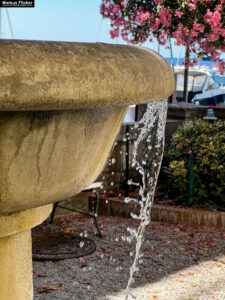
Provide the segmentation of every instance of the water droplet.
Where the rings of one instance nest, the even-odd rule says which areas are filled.
[[[84,245],[84,242],[82,240],[79,245],[81,249]]]
[[[132,242],[132,237],[127,237],[127,242],[130,243]]]
[[[133,213],[132,211],[130,214],[133,219],[139,219],[139,216],[138,215]]]
[[[145,222],[145,226],[148,226],[150,223],[150,221],[148,220],[146,221]]]
[[[133,267],[134,272],[139,272],[139,268],[135,266],[134,265],[134,269]]]

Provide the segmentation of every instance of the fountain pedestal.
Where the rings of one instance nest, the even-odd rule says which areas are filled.
[[[43,221],[51,212],[51,203],[63,200],[80,192],[92,183],[102,170],[124,118],[128,104],[145,103],[165,99],[173,93],[175,84],[173,73],[166,60],[154,52],[143,48],[121,45],[27,41],[0,40],[0,207],[0,300],[32,300],[32,274],[30,229]]]
[[[32,263],[32,254],[31,233],[31,229],[44,221],[52,211],[52,204],[41,207],[30,209],[8,215],[0,216],[0,282],[1,280],[0,289],[0,300],[33,300],[33,287],[32,280],[33,276]]]

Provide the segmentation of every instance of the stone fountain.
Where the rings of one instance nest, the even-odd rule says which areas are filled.
[[[32,41],[20,41],[0,40],[0,209],[0,300],[31,300],[33,296],[32,275],[31,228],[43,222],[51,212],[52,207],[51,203],[70,197],[81,191],[94,181],[104,166],[129,104],[150,102],[166,98],[174,92],[174,79],[172,70],[164,59],[155,52],[139,47],[119,45]]]

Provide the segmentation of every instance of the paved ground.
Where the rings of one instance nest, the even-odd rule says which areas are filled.
[[[147,228],[142,250],[143,256],[139,265],[139,270],[136,274],[133,286],[133,292],[137,299],[145,300],[157,299],[170,300],[205,299],[225,299],[225,232],[214,228],[204,228],[198,229],[188,228],[180,225],[176,226],[167,224],[150,224]],[[134,242],[129,243],[126,238],[130,236],[127,231],[128,227],[136,228],[138,224],[137,220],[108,217],[101,217],[100,221],[105,238],[100,239],[94,235],[94,227],[90,218],[69,216],[57,218],[54,225],[49,225],[48,221],[34,230],[38,232],[59,231],[76,234],[85,234],[96,242],[97,249],[93,254],[80,258],[69,259],[57,262],[48,261],[44,262],[34,262],[34,286],[35,300],[90,300],[113,300],[124,299],[124,292],[128,279],[129,268],[132,263],[134,250]]]

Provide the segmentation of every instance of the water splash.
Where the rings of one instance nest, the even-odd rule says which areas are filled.
[[[144,239],[144,232],[145,228],[150,222],[150,217],[151,207],[153,203],[155,190],[163,156],[164,142],[165,129],[167,109],[167,100],[162,101],[148,104],[147,109],[143,117],[139,123],[141,130],[137,140],[134,145],[134,152],[133,165],[138,170],[142,177],[142,182],[139,193],[141,197],[140,205],[141,207],[139,216],[134,216],[140,220],[140,224],[137,230],[133,236],[136,240],[136,247],[134,260],[130,270],[130,275],[127,286],[125,300],[128,300],[130,294],[133,300],[135,298],[130,291],[130,287],[134,280],[134,273],[139,271],[137,266],[141,257],[140,253],[140,249]]]

